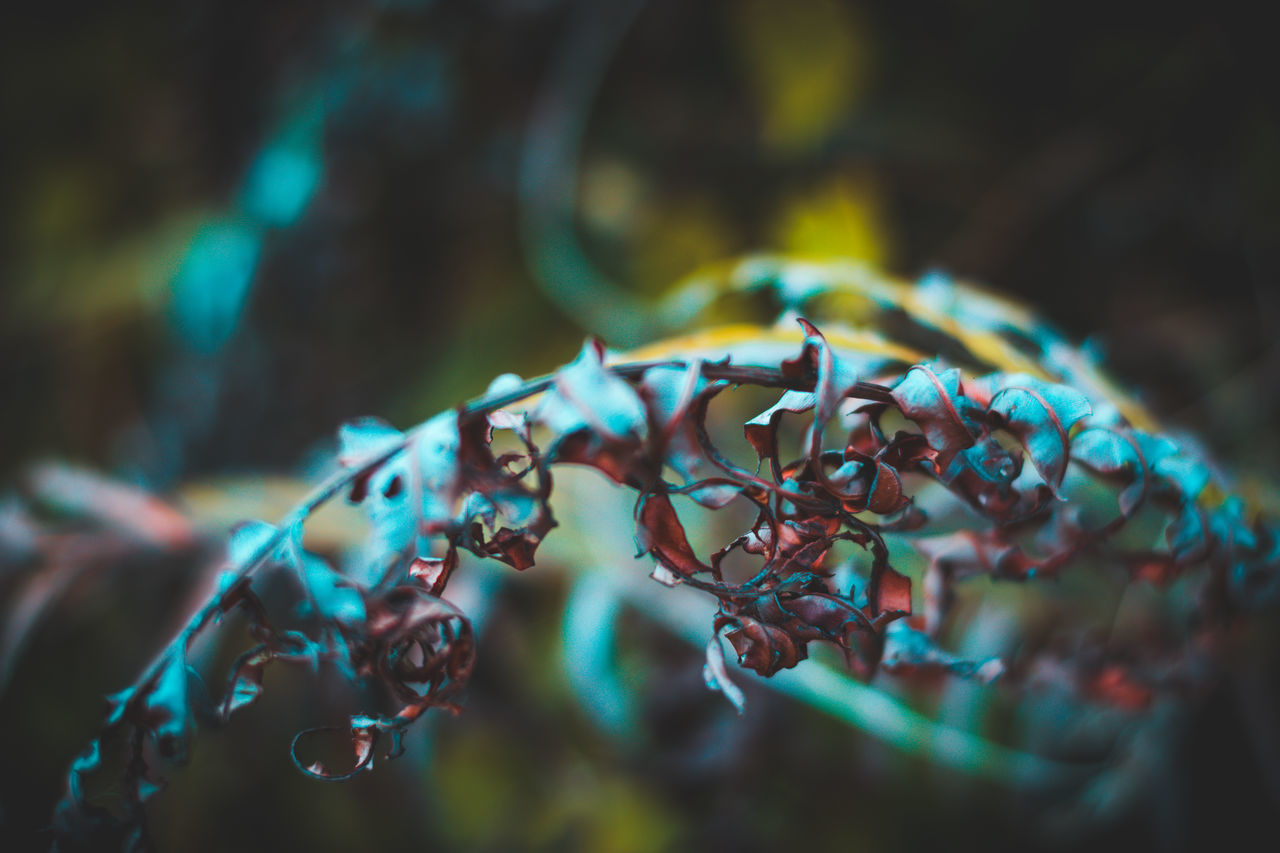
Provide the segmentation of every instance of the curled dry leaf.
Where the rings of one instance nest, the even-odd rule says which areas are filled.
[[[1030,376],[1016,375],[1004,379],[992,399],[987,412],[1019,439],[1036,469],[1056,496],[1065,476],[1070,450],[1069,433],[1073,425],[1093,412],[1085,395],[1064,386],[1047,383]]]

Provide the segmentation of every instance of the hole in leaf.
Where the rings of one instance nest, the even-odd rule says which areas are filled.
[[[720,564],[720,568],[725,581],[732,584],[740,584],[749,580],[759,572],[763,565],[762,557],[748,553],[740,548],[735,548],[724,557]]]
[[[401,494],[403,490],[403,481],[401,475],[394,475],[383,489],[383,496],[388,499],[393,499]]]

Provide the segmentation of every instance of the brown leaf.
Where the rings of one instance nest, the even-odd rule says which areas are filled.
[[[689,543],[684,529],[668,497],[660,493],[650,493],[642,498],[637,509],[637,543],[640,555],[649,554],[670,570],[683,577],[690,577],[701,572],[710,572],[711,568],[700,561],[694,553]]]
[[[894,617],[910,615],[912,611],[911,590],[911,580],[891,567],[885,566],[882,571],[874,575],[868,590],[868,603],[873,617],[882,625],[881,617],[888,615]]]

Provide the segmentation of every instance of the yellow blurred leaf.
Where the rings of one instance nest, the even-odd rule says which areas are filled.
[[[780,154],[800,154],[821,144],[839,124],[867,88],[870,41],[861,22],[849,5],[822,0],[790,0],[784,3],[767,0],[748,0],[727,5],[731,18],[729,31],[735,39],[762,112],[761,142],[769,149]]]
[[[881,202],[872,180],[867,175],[849,175],[825,180],[813,190],[794,195],[784,202],[774,227],[774,243],[787,252],[801,256],[829,257],[838,256],[856,259],[877,267],[887,266],[890,253]]]

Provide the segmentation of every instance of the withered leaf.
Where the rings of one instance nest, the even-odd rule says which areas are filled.
[[[345,729],[330,726],[314,728],[302,731],[295,736],[291,745],[291,757],[296,767],[308,776],[323,781],[345,781],[372,766],[379,733],[376,726],[364,723],[362,718],[353,718],[351,728]],[[337,739],[348,738],[353,752],[353,764],[346,770],[331,770],[322,761],[314,760],[305,763],[299,756],[301,749],[311,746],[311,741],[323,737]]]
[[[444,557],[417,557],[410,565],[409,575],[426,589],[431,595],[439,597],[442,593],[453,571],[457,565],[457,551],[451,546]]]
[[[697,421],[705,412],[694,409],[697,398],[711,385],[701,376],[701,362],[694,358],[685,369],[660,366],[647,370],[641,379],[638,390],[648,412],[652,456],[661,459],[681,477],[685,484],[704,478],[714,467],[700,446],[697,436]]]
[[[958,657],[938,647],[929,635],[912,627],[904,620],[892,624],[886,632],[884,653],[881,663],[882,669],[897,675],[906,675],[921,671],[941,671],[964,678],[970,678],[985,684],[994,681],[1005,672],[1006,667],[999,658],[990,658],[983,660],[969,660]]]
[[[757,452],[760,461],[771,460],[774,467],[775,479],[780,479],[778,461],[777,432],[778,422],[784,413],[803,413],[813,409],[817,401],[817,396],[812,392],[789,390],[782,394],[777,403],[744,424],[744,433],[747,440]]]
[[[1019,439],[1036,469],[1056,496],[1065,476],[1070,449],[1069,431],[1074,424],[1092,413],[1092,408],[1084,395],[1066,386],[1045,382],[1030,376],[1017,374],[1003,377],[988,409],[989,413],[998,417],[1001,424]]]
[[[555,374],[554,384],[536,410],[534,419],[550,430],[555,437],[548,454],[548,460],[592,465],[621,484],[633,481],[634,458],[648,434],[648,419],[643,402],[630,384],[611,373],[603,365],[604,347],[598,340],[589,340],[575,361]]]
[[[955,455],[974,444],[974,432],[959,411],[957,401],[962,392],[959,369],[952,368],[938,374],[928,365],[917,365],[911,368],[904,377],[892,390],[893,397],[902,413],[920,427],[930,446],[937,454],[935,463],[940,472],[947,469]]]
[[[299,609],[305,616],[313,613],[326,621],[332,621],[349,625],[362,622],[366,616],[363,598],[357,585],[330,566],[328,562],[316,554],[306,551],[301,545],[302,533],[301,524],[288,531],[283,547],[285,554],[297,573],[305,594],[305,599]]]
[[[1142,452],[1131,432],[1102,427],[1083,429],[1072,442],[1071,453],[1072,459],[1088,469],[1100,475],[1123,478],[1129,483],[1119,494],[1119,505],[1122,516],[1129,517],[1136,511],[1147,491],[1147,466]]]
[[[911,588],[911,580],[891,567],[885,565],[882,570],[873,574],[868,590],[868,602],[873,618],[882,625],[881,618],[886,615],[894,618],[910,615],[912,611]]]
[[[537,547],[556,524],[549,507],[551,476],[537,447],[532,440],[526,417],[503,413],[492,413],[486,418],[462,419],[460,430],[460,468],[468,496],[463,515],[474,520],[469,528],[470,538],[464,545],[479,556],[493,557],[519,570],[533,566]],[[491,445],[494,429],[510,429],[524,445],[525,453],[494,457]],[[485,536],[485,527],[491,528],[491,535]]]
[[[642,497],[637,507],[637,537],[638,555],[650,554],[662,565],[679,576],[687,578],[702,572],[710,572],[711,568],[698,559],[689,543],[684,529],[668,497],[660,493],[651,493]]]
[[[748,616],[741,616],[730,621],[732,627],[723,634],[737,652],[740,664],[766,676],[771,675],[782,669],[790,668],[808,657],[805,641],[798,641],[787,631],[779,627],[764,623]]]

